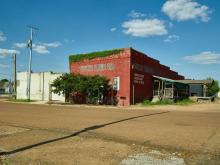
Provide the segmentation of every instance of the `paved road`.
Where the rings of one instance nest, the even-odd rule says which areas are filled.
[[[64,142],[75,136],[89,137],[97,139],[105,139],[122,144],[129,144],[143,145],[171,150],[203,152],[213,152],[220,151],[220,104],[208,104],[182,107],[176,106],[170,106],[141,109],[137,110],[133,109],[113,108],[91,108],[68,106],[60,106],[17,104],[8,103],[4,102],[0,102],[0,150],[13,153],[24,151],[38,147],[49,145],[60,141]],[[14,128],[23,129],[25,130],[10,135],[2,134],[1,136],[1,128],[4,129],[8,128],[13,130]],[[209,106],[211,110],[209,112]]]

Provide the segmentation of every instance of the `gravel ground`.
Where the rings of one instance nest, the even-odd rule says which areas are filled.
[[[125,159],[119,164],[122,165],[185,165],[184,160],[183,158],[179,158],[171,154],[164,154],[158,151],[153,151],[148,153],[143,153],[127,156],[129,157]]]
[[[220,161],[220,104],[201,104],[189,106],[158,106],[144,108],[137,110],[133,106],[132,109],[124,108],[111,108],[63,106],[22,104],[16,104],[0,102],[0,149],[14,153],[8,155],[4,161],[9,162],[9,164],[67,164],[119,164],[127,163],[146,164],[151,162],[168,165],[168,163],[179,164],[183,163],[190,164],[201,164],[201,162],[208,164],[218,165]],[[181,157],[172,153],[181,153]]]
[[[22,128],[18,127],[8,126],[0,126],[0,136],[7,135],[8,135],[21,132],[28,131],[29,129]]]

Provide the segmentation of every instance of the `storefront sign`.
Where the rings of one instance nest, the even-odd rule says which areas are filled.
[[[134,83],[139,84],[144,84],[144,75],[140,74],[134,73]]]
[[[115,69],[115,65],[112,63],[107,63],[105,64],[100,64],[88,65],[80,66],[80,71],[82,72],[85,71],[83,72],[88,71],[102,71],[109,70],[110,71]]]

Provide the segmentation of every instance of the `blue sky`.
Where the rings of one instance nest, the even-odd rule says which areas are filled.
[[[30,36],[30,32],[26,25],[33,25],[40,29],[34,37],[33,67],[32,71],[44,71],[65,72],[69,72],[68,59],[69,54],[85,53],[93,51],[113,49],[113,48],[132,47],[147,54],[152,57],[158,59],[163,64],[167,65],[187,78],[202,79],[206,78],[210,76],[220,81],[220,14],[220,0],[214,0],[137,0],[61,0],[18,0],[1,0],[0,3],[1,8],[0,13],[0,79],[10,77],[12,73],[12,59],[11,54],[17,51],[18,71],[26,71],[28,67],[28,49],[24,46]]]

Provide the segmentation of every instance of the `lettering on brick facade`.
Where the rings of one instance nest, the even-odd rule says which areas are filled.
[[[106,63],[104,64],[98,64],[88,65],[80,66],[80,70],[81,72],[90,71],[103,71],[107,70],[111,71],[115,69],[115,65],[112,63]]]
[[[134,83],[139,84],[144,84],[144,75],[140,74],[134,73]]]
[[[133,69],[139,71],[140,71],[151,74],[158,74],[159,72],[159,70],[155,68],[150,67],[148,66],[135,63],[133,65]]]

